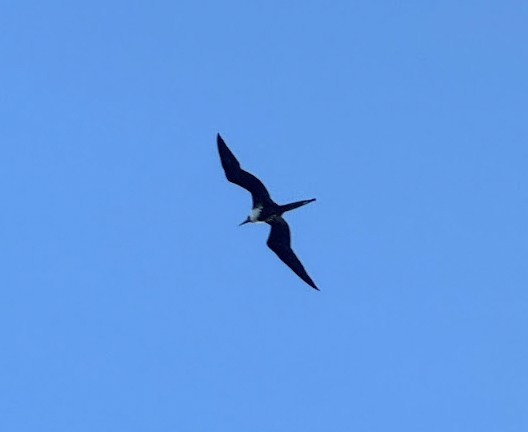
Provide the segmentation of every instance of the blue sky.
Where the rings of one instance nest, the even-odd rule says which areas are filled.
[[[3,1],[0,11],[0,430],[25,431],[344,431],[528,431],[528,227],[528,3],[520,1],[286,2],[185,1],[171,2],[41,2]],[[214,138],[219,131],[245,168],[261,177],[278,203],[316,197],[317,201],[288,215],[295,251],[322,292],[307,287],[266,246],[268,225],[236,226],[250,213],[250,194],[225,180]]]

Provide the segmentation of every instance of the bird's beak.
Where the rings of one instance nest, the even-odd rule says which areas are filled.
[[[248,217],[247,216],[246,220],[239,224],[239,226],[243,225],[250,222],[250,218]]]

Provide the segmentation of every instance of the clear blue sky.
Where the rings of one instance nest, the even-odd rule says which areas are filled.
[[[0,7],[0,428],[5,432],[284,431],[524,432],[528,430],[528,3],[524,1],[266,1],[76,2],[7,0]],[[250,194],[225,180],[214,140],[219,131],[245,168],[261,177],[278,203],[315,197],[318,201],[289,214],[294,248],[322,292],[307,287],[266,246],[268,225],[236,226],[250,213]]]

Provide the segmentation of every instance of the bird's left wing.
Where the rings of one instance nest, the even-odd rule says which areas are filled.
[[[221,136],[218,133],[217,138],[217,144],[222,166],[228,180],[229,181],[242,187],[247,190],[252,194],[254,208],[258,205],[273,203],[269,194],[266,188],[260,180],[240,167],[240,164],[234,155],[227,146]]]

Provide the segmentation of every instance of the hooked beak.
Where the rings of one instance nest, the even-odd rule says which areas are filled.
[[[243,225],[250,222],[250,220],[249,215],[246,219],[246,220],[239,224],[239,226]]]

